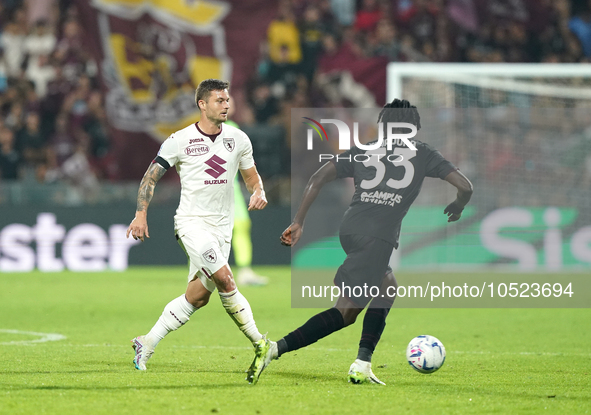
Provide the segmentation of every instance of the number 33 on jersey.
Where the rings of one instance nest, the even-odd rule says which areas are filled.
[[[384,239],[397,247],[401,221],[418,195],[425,177],[444,178],[457,168],[443,157],[440,152],[419,141],[412,142],[418,150],[411,150],[403,144],[392,146],[391,150],[387,150],[386,145],[372,150],[364,150],[354,147],[331,160],[337,168],[337,178],[353,177],[355,186],[355,191],[352,202],[343,219],[340,233],[364,234]]]

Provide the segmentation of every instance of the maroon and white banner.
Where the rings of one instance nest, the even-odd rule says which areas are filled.
[[[198,120],[198,111],[194,101],[194,91],[199,82],[208,78],[230,80],[235,94],[239,93],[244,82],[253,72],[259,56],[259,43],[264,38],[269,23],[276,14],[276,2],[271,0],[227,1],[165,0],[77,0],[84,31],[85,43],[99,66],[100,79],[119,171],[117,176],[122,179],[137,179],[141,177],[151,157],[155,155],[160,144],[169,134]]]

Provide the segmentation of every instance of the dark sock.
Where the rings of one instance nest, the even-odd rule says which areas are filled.
[[[362,347],[360,347],[358,351],[357,359],[364,361],[371,362],[373,351],[368,348]]]
[[[344,322],[341,312],[335,308],[331,308],[316,315],[311,318],[302,326],[278,341],[278,355],[280,356],[284,353],[296,350],[309,345],[330,334],[343,328]]]
[[[285,338],[282,338],[277,341],[278,352],[278,356],[280,356],[284,353],[288,351],[288,348],[287,343],[285,340]]]
[[[372,355],[380,339],[386,324],[386,318],[393,303],[381,300],[373,299],[364,317],[363,324],[362,335],[359,345],[359,349],[357,359],[369,362],[371,362]]]

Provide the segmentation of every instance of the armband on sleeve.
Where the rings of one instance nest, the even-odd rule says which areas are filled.
[[[170,168],[170,164],[163,158],[159,156],[158,156],[151,162],[153,163],[157,163],[167,170]]]

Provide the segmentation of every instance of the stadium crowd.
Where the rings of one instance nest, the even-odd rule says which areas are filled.
[[[289,164],[270,156],[278,152],[289,153],[290,108],[321,107],[368,107],[384,105],[385,65],[390,62],[588,62],[591,55],[591,1],[576,0],[280,0],[276,17],[269,25],[266,39],[261,39],[261,56],[245,89],[248,105],[236,115],[236,120],[252,134],[259,132],[267,135],[264,146],[254,143],[261,165],[275,161],[274,167],[263,173],[267,176],[290,176]],[[64,182],[90,187],[101,181],[118,179],[110,167],[110,143],[103,99],[99,89],[97,62],[92,59],[81,42],[79,16],[72,0],[3,0],[0,4],[0,180],[29,180],[41,183]]]
[[[475,0],[320,0],[316,1],[294,0],[282,0],[279,6],[277,18],[268,27],[268,37],[251,90],[250,99],[257,120],[263,122],[280,113],[283,101],[291,102],[292,106],[315,107],[346,105],[357,106],[384,105],[361,91],[353,80],[335,76],[336,69],[353,69],[357,62],[372,60],[379,66],[389,62],[570,62],[588,62],[591,55],[591,13],[588,1],[566,0],[519,0],[515,2],[500,0],[483,1]],[[356,79],[371,88],[371,79]],[[378,91],[371,91],[377,97]]]
[[[2,180],[35,180],[39,182],[65,181],[82,186],[90,186],[107,174],[101,163],[109,148],[107,123],[102,98],[98,88],[96,63],[91,60],[84,49],[79,33],[81,29],[75,8],[67,2],[26,0],[22,1],[7,0],[0,3],[0,171]]]

